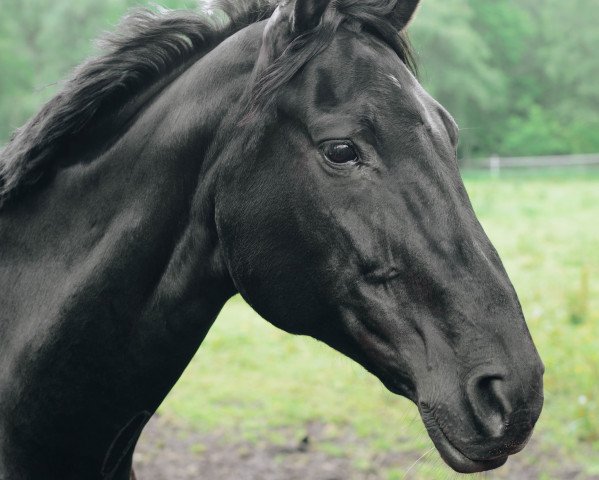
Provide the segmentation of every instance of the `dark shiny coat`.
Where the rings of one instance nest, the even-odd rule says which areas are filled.
[[[365,366],[391,390],[414,400],[441,456],[457,471],[472,472],[495,468],[525,445],[542,407],[542,365],[529,334],[516,295],[497,254],[476,219],[461,180],[456,160],[457,127],[448,112],[425,92],[407,66],[410,57],[403,31],[418,2],[407,0],[294,1],[275,7],[264,2],[245,5],[254,18],[225,4],[233,20],[223,27],[193,14],[134,14],[110,41],[105,55],[82,66],[65,88],[0,153],[0,349],[0,480],[127,479],[137,436],[197,350],[225,301],[238,291],[267,320],[289,332],[314,336]]]

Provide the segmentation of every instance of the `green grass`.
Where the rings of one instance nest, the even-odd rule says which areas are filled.
[[[520,297],[528,323],[547,369],[545,380],[546,404],[540,425],[551,439],[575,452],[582,442],[599,449],[599,176],[593,174],[576,177],[514,177],[491,180],[482,177],[471,178],[467,175],[467,184],[474,206],[489,236],[497,247]]]
[[[528,323],[546,366],[545,386],[546,404],[535,434],[537,449],[561,452],[570,461],[582,463],[589,473],[599,469],[599,174],[560,175],[506,175],[494,180],[485,174],[466,172],[466,185],[481,222],[500,253],[521,300]],[[278,331],[258,316],[237,296],[228,303],[195,358],[161,408],[162,413],[181,419],[204,431],[218,430],[250,439],[270,438],[277,443],[277,427],[296,428],[300,439],[308,422],[324,422],[330,439],[351,428],[369,447],[347,452],[358,465],[368,463],[369,455],[392,450],[425,453],[431,445],[413,404],[391,394],[360,367],[312,339],[292,336]],[[442,465],[435,452],[431,452],[409,473],[417,478],[444,478],[450,472]],[[402,478],[409,465],[396,465],[387,472],[388,478]],[[323,448],[336,452],[334,445],[326,444]]]

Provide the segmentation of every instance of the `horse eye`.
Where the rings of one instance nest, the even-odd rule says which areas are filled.
[[[345,141],[333,141],[331,142],[327,142],[322,145],[321,149],[325,157],[331,162],[337,164],[344,164],[357,162],[358,156],[353,145],[349,142]]]

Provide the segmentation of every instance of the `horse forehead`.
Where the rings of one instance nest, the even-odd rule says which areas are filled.
[[[392,49],[383,42],[372,35],[363,33],[353,34],[342,31],[332,42],[328,49],[321,55],[321,61],[314,62],[319,66],[321,71],[326,71],[337,76],[338,80],[344,80],[349,83],[357,81],[372,81],[378,79],[383,72],[392,73],[402,76],[401,67],[406,67]]]
[[[322,104],[326,107],[355,101],[357,97],[366,98],[383,108],[390,97],[409,97],[415,95],[422,96],[424,92],[415,78],[391,48],[371,35],[365,34],[350,34],[346,33],[337,37],[326,51],[309,64],[307,71],[309,81],[306,85],[311,91],[309,95],[317,106]]]
[[[335,39],[322,62],[317,68],[314,75],[316,89],[331,92],[338,104],[353,103],[355,108],[372,107],[381,115],[395,116],[400,111],[427,124],[435,123],[434,118],[439,111],[449,124],[456,124],[450,114],[428,93],[415,76],[389,45],[371,34],[359,34],[351,36],[351,32]]]

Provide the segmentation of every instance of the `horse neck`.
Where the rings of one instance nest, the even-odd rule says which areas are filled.
[[[68,166],[58,171],[50,185],[24,200],[4,216],[5,231],[20,248],[34,251],[42,269],[46,264],[42,260],[51,257],[53,264],[59,267],[53,283],[66,278],[83,280],[100,268],[106,269],[120,259],[119,271],[131,271],[131,263],[145,265],[143,277],[129,278],[127,285],[151,284],[154,294],[162,299],[187,295],[206,276],[206,283],[214,284],[215,276],[226,276],[220,265],[214,265],[216,239],[210,210],[213,204],[214,180],[220,146],[214,143],[216,137],[223,138],[222,131],[233,126],[226,124],[228,110],[236,107],[248,82],[258,48],[256,32],[240,32],[200,59],[171,81],[165,81],[161,91],[155,86],[132,101],[123,110],[125,115],[137,112],[118,132],[108,134],[113,140],[90,160],[88,152],[76,152],[60,163]],[[19,261],[17,248],[10,260]],[[27,225],[21,225],[25,216],[30,219]],[[114,121],[118,128],[124,122]]]
[[[221,258],[213,215],[219,153],[226,147],[214,144],[231,125],[227,111],[239,102],[248,83],[259,47],[260,29],[251,27],[229,39],[202,58],[148,100],[114,142],[91,160],[68,159],[49,184],[0,213],[0,329],[0,389],[9,388],[16,393],[0,403],[0,430],[8,440],[18,420],[36,427],[19,433],[19,438],[54,445],[47,461],[70,451],[72,465],[78,452],[101,460],[116,434],[142,411],[153,412],[168,392],[203,339],[224,302],[235,291]],[[25,457],[31,453],[22,445],[6,440],[4,447],[0,441],[0,466],[9,459],[19,466],[15,448]],[[65,414],[78,426],[69,437],[56,441],[55,431]],[[52,375],[44,373],[52,365]]]

